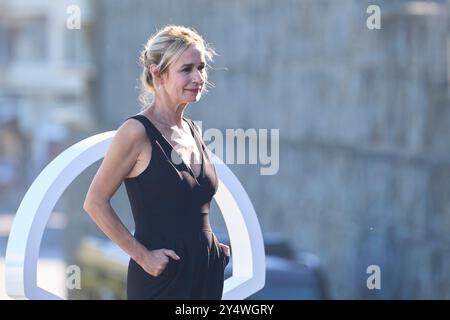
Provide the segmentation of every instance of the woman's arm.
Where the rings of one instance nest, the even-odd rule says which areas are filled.
[[[86,196],[83,208],[107,236],[122,249],[148,273],[154,276],[158,276],[166,267],[170,257],[176,260],[181,258],[172,250],[163,248],[155,250],[149,250],[135,239],[119,218],[110,204],[110,200],[121,184],[126,176],[130,173],[135,164],[142,149],[147,140],[145,128],[135,120],[129,119],[118,130],[114,137],[102,163],[93,180]]]
[[[137,241],[123,224],[111,206],[110,201],[112,197],[119,187],[124,179],[134,166],[142,148],[146,140],[146,135],[145,128],[135,120],[127,120],[117,131],[99,168],[91,184],[86,196],[83,208],[106,235],[129,255],[133,259],[139,263],[145,251],[145,247]]]

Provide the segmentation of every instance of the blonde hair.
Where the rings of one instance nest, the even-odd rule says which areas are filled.
[[[183,53],[187,49],[192,45],[197,45],[202,49],[206,59],[206,65],[209,66],[208,61],[213,62],[213,56],[218,54],[203,39],[194,29],[182,26],[172,25],[167,25],[149,38],[140,54],[139,63],[142,68],[141,79],[141,90],[139,98],[142,106],[141,109],[144,109],[154,100],[155,88],[152,75],[150,69],[150,64],[156,64],[161,75],[167,71],[168,67],[178,59]],[[203,92],[207,92],[207,86],[215,87],[208,80],[205,66],[205,72],[206,78]]]

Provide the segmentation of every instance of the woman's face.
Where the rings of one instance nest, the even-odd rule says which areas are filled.
[[[164,92],[165,97],[170,100],[170,103],[177,105],[183,103],[197,102],[200,98],[205,85],[206,78],[205,61],[204,54],[200,47],[196,45],[192,45],[168,68],[168,72],[163,76],[164,80],[163,84],[161,88]]]

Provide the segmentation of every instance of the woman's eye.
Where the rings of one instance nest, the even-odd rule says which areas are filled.
[[[200,71],[204,71],[206,69],[204,68],[206,67],[202,66],[198,68]],[[190,68],[186,68],[186,69],[181,70],[184,72],[190,72]]]

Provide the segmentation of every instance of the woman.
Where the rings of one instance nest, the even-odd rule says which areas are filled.
[[[128,119],[120,126],[90,187],[85,200],[84,208],[107,236],[130,256],[127,280],[128,299],[221,299],[224,279],[224,269],[230,259],[230,248],[218,241],[211,228],[209,221],[210,202],[218,187],[218,180],[214,165],[209,157],[198,127],[193,121],[184,117],[183,112],[189,103],[197,102],[206,88],[207,80],[205,57],[211,61],[214,52],[193,29],[171,25],[162,29],[149,39],[139,57],[143,68],[141,79],[144,93],[152,93],[153,101],[138,114]],[[135,223],[135,235],[131,234],[122,223],[111,206],[110,200],[123,181],[125,184]]]

